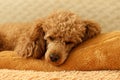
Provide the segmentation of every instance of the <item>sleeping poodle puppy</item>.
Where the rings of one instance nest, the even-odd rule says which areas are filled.
[[[9,24],[1,25],[0,28],[0,50],[14,50],[20,55],[23,57],[28,58],[30,57],[35,58],[41,58],[45,53],[45,60],[54,65],[59,65],[63,63],[67,58],[71,50],[79,44],[88,39],[91,38],[100,33],[101,29],[100,29],[99,25],[91,21],[80,20],[82,19],[77,15],[69,11],[59,11],[53,13],[47,17],[45,17],[36,21],[32,23],[16,24]]]

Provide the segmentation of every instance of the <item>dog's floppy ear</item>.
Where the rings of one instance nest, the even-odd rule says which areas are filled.
[[[41,58],[45,52],[45,43],[44,36],[44,32],[40,24],[39,25],[35,23],[34,22],[31,26],[30,30],[23,34],[19,39],[17,45],[15,49],[16,52],[23,57],[27,57],[26,58],[30,57],[37,58]]]
[[[33,40],[35,40],[39,37],[38,36],[42,35],[40,36],[44,36],[44,32],[42,26],[42,22],[38,22],[40,23],[36,22],[32,25],[34,26],[32,27],[30,36],[32,37],[29,37]]]
[[[30,37],[32,41],[34,41],[36,46],[37,46],[36,50],[34,50],[34,55],[32,56],[37,58],[37,56],[42,56],[43,53],[45,53],[45,47],[46,43],[44,39],[44,36],[45,34],[43,30],[42,24],[42,20],[40,19],[36,21],[35,22],[33,25],[33,29],[32,29]]]
[[[85,40],[94,36],[100,33],[101,31],[101,30],[100,26],[96,23],[92,21],[86,20],[82,22],[84,23],[84,25],[86,29],[85,28],[85,33],[84,40]]]

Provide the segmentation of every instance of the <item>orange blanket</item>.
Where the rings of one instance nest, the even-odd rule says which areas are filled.
[[[32,59],[25,59],[20,57],[14,52],[5,51],[0,53],[0,69],[6,69],[4,68],[11,69],[28,70],[33,70],[48,71],[52,71],[69,70],[96,70],[111,69],[109,70],[116,69],[120,69],[120,32],[110,32],[112,33],[108,33],[99,35],[96,37],[87,41],[82,44],[81,44],[72,51],[68,59],[67,60],[63,65],[59,66],[54,66],[48,63],[44,60],[44,57],[42,60]]]

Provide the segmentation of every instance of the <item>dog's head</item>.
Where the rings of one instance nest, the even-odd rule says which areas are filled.
[[[49,62],[55,65],[59,65],[61,64],[67,59],[68,55],[72,49],[73,48],[77,45],[82,42],[82,38],[84,38],[86,31],[86,29],[84,21],[81,21],[80,17],[68,11],[69,12],[65,11],[61,11],[63,12],[58,12],[54,13],[48,17],[44,19],[42,23],[42,27],[45,32],[44,40],[45,39],[47,43],[47,50],[45,54],[45,59]]]

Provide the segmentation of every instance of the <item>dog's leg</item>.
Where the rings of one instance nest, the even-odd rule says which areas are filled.
[[[13,46],[9,45],[8,40],[6,39],[4,34],[0,32],[0,51],[11,50],[13,49]]]
[[[0,51],[3,51],[4,49],[4,38],[2,34],[0,32]]]

